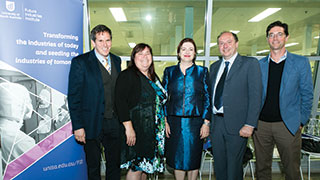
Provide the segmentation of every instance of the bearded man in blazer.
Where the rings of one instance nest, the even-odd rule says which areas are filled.
[[[211,133],[210,137],[213,144],[213,151],[215,174],[217,180],[243,180],[243,174],[242,161],[246,148],[247,142],[247,138],[251,136],[253,131],[257,124],[261,105],[261,97],[262,91],[261,74],[259,64],[255,58],[242,56],[238,54],[238,39],[237,35],[231,32],[223,32],[218,36],[217,40],[222,59],[216,62],[210,66],[210,74],[211,92],[213,112]],[[221,81],[223,76],[225,77],[224,84],[219,85],[219,81]],[[224,70],[226,73],[224,76]],[[223,90],[221,91],[221,86]]]
[[[277,21],[270,24],[266,30],[266,38],[270,48],[270,54],[259,61],[261,69],[263,89],[262,104],[262,110],[259,117],[258,126],[254,133],[253,138],[255,147],[257,180],[271,179],[272,157],[275,144],[279,152],[285,175],[285,180],[300,180],[301,128],[308,122],[311,111],[313,95],[313,88],[310,64],[307,58],[291,53],[286,50],[285,45],[289,37],[288,24]]]
[[[116,80],[118,75],[121,70],[121,59],[110,52],[112,41],[112,34],[110,29],[104,25],[98,25],[91,30],[91,42],[94,47],[92,51],[86,53],[78,56],[72,59],[69,77],[68,94],[68,102],[74,135],[75,139],[80,143],[84,145],[89,180],[101,180],[100,169],[102,146],[103,146],[106,159],[106,179],[120,180],[120,158],[119,133],[120,123],[114,112],[114,89]]]

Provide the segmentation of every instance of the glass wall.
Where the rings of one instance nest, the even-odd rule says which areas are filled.
[[[214,44],[219,33],[225,30],[232,30],[237,33],[239,40],[239,51],[241,55],[258,56],[269,54],[268,48],[269,49],[266,39],[266,27],[272,22],[279,20],[288,24],[290,37],[287,43],[287,47],[288,51],[301,55],[312,56],[316,55],[318,45],[320,29],[320,0],[257,0],[253,1],[231,0],[213,0],[212,26],[211,41]],[[266,10],[274,12],[268,16],[263,14],[261,20],[251,19]],[[213,46],[211,49],[210,54],[215,56],[219,54],[217,46]]]
[[[176,48],[179,41],[185,37],[193,37],[198,47],[199,57],[204,56],[205,24],[205,13],[207,1],[203,0],[88,0],[90,16],[90,28],[98,24],[105,24],[113,30],[113,52],[121,56],[126,56],[130,55],[131,47],[140,42],[144,42],[149,44],[153,47],[154,55],[161,56],[168,56],[176,55]],[[290,51],[301,55],[312,56],[316,55],[319,42],[320,24],[320,0],[257,0],[253,1],[233,0],[209,0],[213,2],[211,25],[211,38],[208,42],[211,48],[210,51],[210,56],[218,56],[219,54],[216,42],[216,38],[219,33],[226,30],[231,30],[237,33],[239,37],[239,51],[242,55],[257,56],[263,56],[267,54],[269,48],[266,41],[265,28],[272,22],[278,20],[285,22],[289,25],[289,30],[290,36],[287,49]],[[253,17],[270,8],[276,11],[272,14],[254,22],[249,22]],[[111,8],[121,8],[125,16],[126,20],[117,20],[111,12]]]
[[[177,63],[176,52],[176,48],[180,40],[186,37],[190,37],[194,39],[198,48],[197,64],[208,66],[215,61],[219,59],[219,53],[216,43],[216,39],[219,33],[223,31],[232,31],[238,34],[239,40],[239,53],[243,55],[254,56],[259,59],[269,53],[269,48],[266,39],[266,27],[272,22],[279,20],[288,24],[290,36],[287,45],[288,51],[308,57],[313,71],[315,90],[315,95],[313,115],[320,115],[315,104],[318,104],[320,89],[320,76],[316,73],[319,71],[318,66],[320,59],[319,53],[320,15],[320,0],[88,0],[89,13],[90,17],[90,29],[99,24],[104,24],[111,28],[113,32],[113,44],[111,52],[121,56],[123,60],[128,61],[130,57],[131,50],[134,45],[141,42],[147,43],[153,48],[156,71],[161,79],[164,67],[173,65]],[[253,18],[266,10],[273,11],[269,16],[265,16],[258,20]],[[125,16],[121,19],[117,19],[121,15],[112,15],[113,10],[117,13],[122,12]],[[122,62],[123,70],[126,66],[127,62]],[[209,46],[207,53],[204,48]]]
[[[160,56],[176,55],[176,48],[180,40],[186,37],[194,38],[198,46],[203,47],[204,43],[204,21],[206,0],[187,0],[183,1],[179,0],[125,0],[89,0],[88,2],[90,15],[90,24],[91,28],[99,24],[104,24],[111,28],[113,32],[113,43],[112,52],[121,56],[130,56],[131,48],[135,44],[143,42],[152,46],[154,55]],[[112,9],[110,8],[119,8],[114,10],[117,12],[123,12],[125,17],[124,19],[116,19],[116,16],[111,13]]]

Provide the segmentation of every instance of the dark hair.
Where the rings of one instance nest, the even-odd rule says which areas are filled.
[[[112,39],[112,34],[111,29],[110,29],[106,26],[101,24],[96,26],[91,30],[91,32],[90,36],[91,40],[95,41],[96,39],[96,34],[103,32],[108,32],[110,35],[111,41]]]
[[[238,42],[238,38],[236,34],[232,32],[228,31],[224,31],[220,33],[217,38],[217,42],[219,45],[219,39],[223,34],[227,33],[231,33],[234,38],[235,42]]]
[[[181,48],[184,43],[189,42],[193,44],[195,53],[194,57],[192,61],[194,62],[192,63],[195,63],[197,52],[197,48],[195,43],[193,39],[189,38],[185,38],[181,40],[177,48],[177,57],[179,62],[181,61],[181,57],[179,55]]]
[[[152,81],[155,82],[157,76],[155,72],[153,58],[152,48],[147,44],[143,43],[138,43],[133,49],[131,55],[130,63],[128,67],[129,68],[133,68],[138,72],[140,72],[136,65],[134,61],[135,59],[135,55],[139,52],[143,51],[146,48],[148,48],[151,54],[152,60],[151,64],[148,70],[148,74]]]
[[[289,34],[288,29],[288,25],[285,23],[280,22],[282,21],[276,21],[272,23],[268,25],[268,26],[266,30],[266,37],[270,36],[269,35],[269,32],[273,27],[278,26],[283,28],[284,29],[284,33],[285,33],[287,37]]]

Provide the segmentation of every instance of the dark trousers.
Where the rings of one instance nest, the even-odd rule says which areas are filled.
[[[120,180],[120,143],[119,132],[114,132],[110,131],[112,132],[104,132],[96,139],[87,139],[84,148],[86,156],[87,167],[88,175],[88,179],[91,180],[101,180],[100,164],[101,160],[101,153],[103,148],[104,150],[106,161],[106,180]]]
[[[240,137],[239,134],[235,135],[236,134],[229,134],[226,129],[226,125],[223,117],[218,116],[214,115],[214,123],[211,136],[211,141],[213,145],[214,168],[216,177],[216,180],[243,180],[243,158],[246,148],[247,142],[247,138]]]
[[[292,135],[283,122],[266,122],[259,120],[257,130],[255,130],[253,137],[255,149],[256,161],[256,171],[258,180],[272,180],[272,165],[273,149],[276,144],[284,169],[285,175],[286,180],[300,180],[300,162],[301,140],[301,132],[299,129],[296,134]]]

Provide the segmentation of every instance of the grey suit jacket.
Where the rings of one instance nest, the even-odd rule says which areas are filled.
[[[224,88],[223,95],[223,99],[224,119],[226,124],[226,128],[229,134],[239,134],[239,130],[246,124],[251,126],[256,127],[260,112],[261,108],[262,84],[260,67],[257,59],[250,57],[242,56],[238,54],[226,78]],[[214,97],[214,86],[216,82],[217,78],[217,74],[222,60],[219,60],[210,66],[210,69],[211,97]],[[213,128],[215,124],[213,116],[212,119]]]

